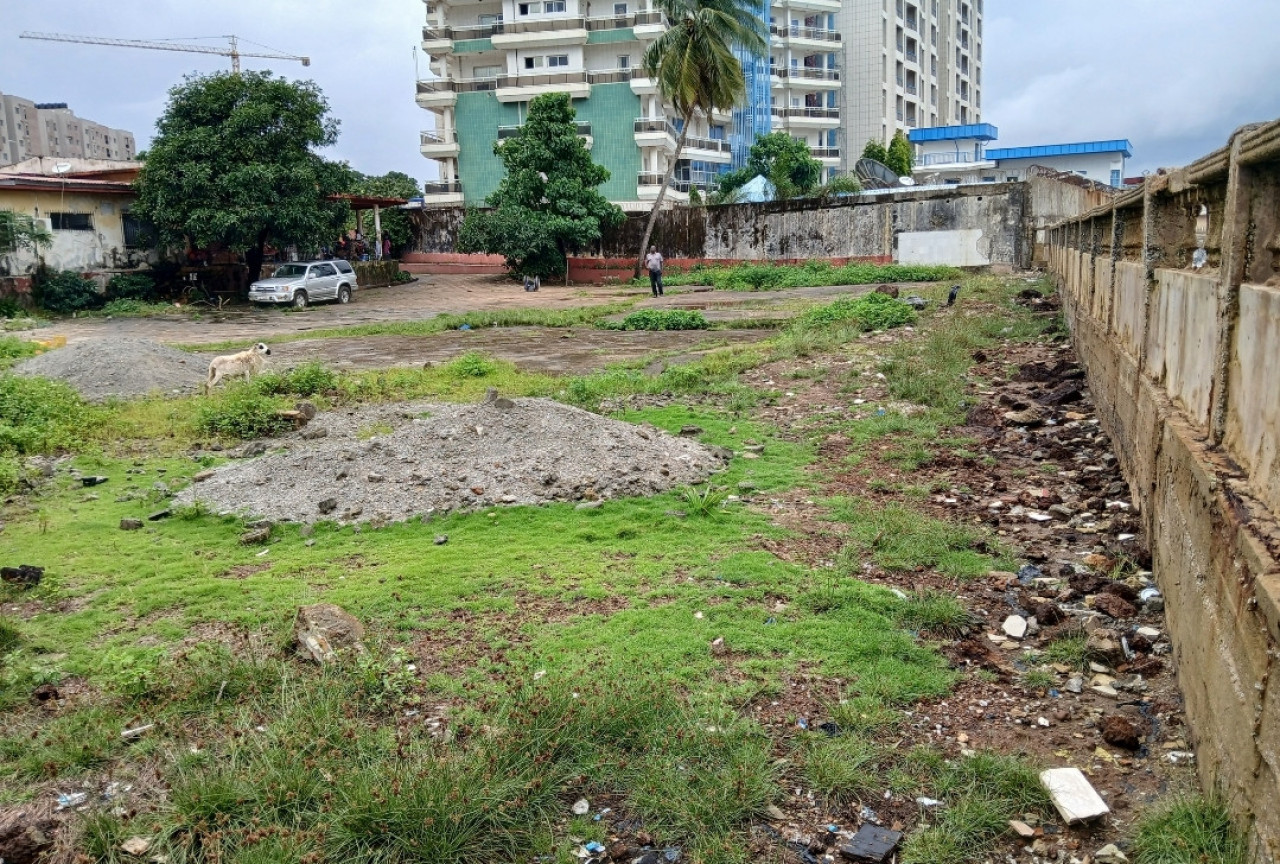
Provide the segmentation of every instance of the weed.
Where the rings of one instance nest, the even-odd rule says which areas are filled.
[[[19,645],[19,631],[7,622],[0,620],[0,659],[11,652]]]
[[[1029,690],[1036,690],[1040,691],[1047,690],[1054,685],[1055,679],[1051,671],[1042,667],[1038,667],[1028,670],[1022,677],[1022,683],[1023,687]]]
[[[719,488],[708,484],[704,489],[699,490],[694,486],[688,485],[681,488],[681,495],[691,514],[703,517],[710,517],[721,511],[721,507],[727,499],[728,493],[727,489]]]
[[[387,705],[393,706],[403,701],[417,683],[417,678],[409,653],[399,648],[384,656],[371,652],[360,653],[355,660],[355,674],[369,704],[379,709]]]
[[[264,395],[290,394],[305,397],[336,391],[338,387],[339,378],[338,374],[317,361],[308,361],[290,370],[283,372],[267,372],[260,375],[253,382],[256,390]]]
[[[836,266],[824,261],[811,261],[801,265],[784,265],[745,263],[729,267],[693,267],[687,273],[672,272],[664,275],[664,282],[670,286],[695,285],[711,285],[721,290],[746,291],[762,291],[814,286],[871,284],[879,282],[914,282],[937,281],[955,278],[961,273],[954,268],[912,265],[881,265],[858,263]]]
[[[605,329],[628,331],[640,330],[655,331],[693,330],[707,329],[709,323],[701,312],[693,310],[667,310],[647,309],[630,313],[620,322],[603,324]]]
[[[0,336],[0,369],[6,368],[15,362],[40,353],[40,346],[32,341],[10,336]]]
[[[1088,646],[1088,635],[1083,633],[1076,633],[1062,636],[1055,639],[1047,646],[1042,654],[1041,659],[1048,663],[1065,665],[1081,671],[1087,670],[1091,661],[1103,658],[1096,655]]]
[[[793,329],[811,329],[827,327],[838,324],[849,323],[861,330],[886,330],[914,323],[917,317],[913,308],[884,294],[873,292],[855,298],[841,297],[828,304],[812,308],[799,317],[792,325]]]
[[[391,434],[395,430],[390,424],[383,422],[376,422],[361,427],[357,432],[357,438],[360,440],[368,440],[381,435]]]
[[[195,423],[197,429],[207,434],[234,439],[248,439],[273,436],[283,431],[291,425],[290,421],[282,417],[279,412],[289,406],[282,399],[261,394],[253,383],[234,383],[218,394],[209,396],[198,404]]]
[[[40,307],[51,312],[64,314],[96,308],[102,304],[103,298],[94,282],[75,271],[52,271],[42,268],[37,274],[33,289]]]
[[[983,553],[988,543],[984,534],[972,528],[933,518],[900,503],[890,502],[881,508],[860,499],[838,499],[832,502],[833,517],[850,525],[853,543],[842,552],[841,559],[847,571],[859,568],[858,556],[870,554],[884,569],[899,571],[913,570],[918,567],[932,567],[947,575],[962,578],[974,578],[992,570],[995,563],[990,555]]]
[[[878,763],[881,754],[875,744],[860,736],[845,733],[831,738],[811,734],[802,749],[803,771],[813,790],[826,797],[837,805],[866,797],[882,784]]]
[[[479,352],[469,351],[451,362],[445,367],[448,373],[455,377],[462,378],[482,378],[492,375],[496,370],[496,366],[492,359]]]
[[[895,618],[901,626],[930,633],[940,637],[950,637],[958,635],[973,623],[972,618],[962,604],[954,596],[934,591],[909,596],[895,612]]]
[[[1243,864],[1247,859],[1247,844],[1242,833],[1235,827],[1223,802],[1219,799],[1191,795],[1176,797],[1164,805],[1146,813],[1139,819],[1134,844],[1135,864],[1200,864],[1205,861],[1220,864]]]

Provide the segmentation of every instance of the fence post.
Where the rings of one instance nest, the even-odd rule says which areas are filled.
[[[1243,280],[1247,263],[1250,220],[1249,170],[1239,161],[1242,143],[1251,130],[1240,129],[1232,136],[1229,153],[1229,166],[1221,238],[1221,262],[1218,287],[1218,345],[1215,365],[1209,427],[1211,441],[1220,446],[1224,438],[1228,409],[1228,397],[1231,359],[1234,351],[1233,339],[1238,318],[1240,286]]]

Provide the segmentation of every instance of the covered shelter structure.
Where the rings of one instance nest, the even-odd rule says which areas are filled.
[[[402,198],[373,196],[348,193],[341,193],[328,196],[328,200],[342,200],[347,201],[355,213],[357,226],[361,224],[361,214],[367,210],[372,210],[374,218],[376,258],[381,258],[382,248],[381,209],[385,207],[399,207],[408,203],[408,199]]]

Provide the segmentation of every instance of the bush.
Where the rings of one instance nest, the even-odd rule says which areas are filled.
[[[282,373],[269,372],[261,375],[254,381],[254,389],[264,395],[291,394],[301,396],[311,396],[336,390],[338,386],[338,374],[317,361],[309,361],[295,368]]]
[[[668,286],[695,285],[710,285],[720,290],[750,291],[777,290],[803,287],[872,284],[883,282],[929,282],[958,278],[962,271],[946,266],[907,265],[895,264],[881,265],[857,262],[836,266],[825,260],[815,259],[798,265],[762,263],[747,263],[731,266],[693,267],[687,273],[671,272],[664,274],[664,281]]]
[[[79,431],[88,426],[91,409],[72,388],[65,383],[42,378],[0,374],[0,455],[31,455],[71,448],[79,442]]]
[[[494,373],[497,369],[495,363],[488,357],[480,352],[470,351],[457,358],[444,367],[447,372],[454,377],[465,378],[469,377],[480,378],[486,377]]]
[[[622,321],[603,325],[606,329],[626,331],[665,331],[706,329],[709,324],[701,312],[685,310],[642,310],[630,314]]]
[[[64,314],[96,308],[102,304],[103,298],[93,281],[85,278],[75,271],[52,271],[42,270],[37,276],[35,283],[37,301],[42,308],[52,312]]]
[[[251,384],[232,386],[219,395],[201,403],[197,412],[196,425],[202,432],[227,438],[244,439],[272,436],[281,432],[290,426],[290,422],[280,417],[278,413],[284,406],[276,399],[260,392]]]
[[[26,316],[26,311],[15,297],[4,297],[0,299],[0,318],[9,319]]]
[[[811,309],[798,318],[793,326],[797,328],[817,328],[846,323],[856,325],[863,330],[885,330],[914,323],[917,317],[913,308],[887,295],[873,292],[857,298],[841,297],[829,304]]]
[[[7,361],[15,361],[39,354],[39,346],[31,341],[10,336],[0,336],[0,367],[5,366]]]
[[[403,270],[397,270],[397,271],[394,277],[394,284],[404,284],[414,281],[415,278],[413,274]]]
[[[151,276],[143,274],[121,274],[113,275],[107,285],[107,297],[112,300],[130,300],[150,303],[155,301],[157,295],[155,283]]]

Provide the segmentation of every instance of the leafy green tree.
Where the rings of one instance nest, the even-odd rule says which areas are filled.
[[[908,139],[902,130],[897,130],[889,146],[885,163],[896,174],[900,177],[911,175],[913,166],[913,151]]]
[[[763,176],[773,184],[777,201],[809,194],[819,185],[822,173],[822,164],[813,158],[806,142],[796,140],[784,132],[773,132],[758,136],[751,147],[747,165],[721,175],[717,189],[719,194],[718,201],[732,200],[737,190],[757,176]]]
[[[251,281],[258,277],[266,244],[317,246],[340,231],[350,211],[346,202],[328,200],[326,196],[350,189],[353,177],[346,165],[325,160],[315,151],[336,142],[339,122],[330,116],[327,100],[313,82],[290,82],[267,73],[249,72],[191,76],[170,91],[169,100],[136,185],[138,194],[135,213],[155,226],[162,244],[204,247],[219,244],[245,253]]]
[[[30,248],[37,250],[47,247],[52,243],[52,233],[30,215],[9,210],[0,210],[0,256]]]
[[[549,93],[531,100],[526,121],[515,137],[494,144],[494,151],[506,167],[506,175],[486,201],[492,211],[469,210],[459,231],[457,248],[463,252],[481,252],[503,255],[512,271],[521,275],[548,277],[567,273],[566,255],[584,250],[601,239],[603,226],[619,226],[626,216],[599,193],[598,187],[609,179],[609,170],[593,162],[574,122],[576,114],[566,93]]]
[[[764,24],[752,10],[755,5],[748,0],[655,0],[656,7],[667,19],[668,29],[647,48],[642,61],[645,74],[656,81],[658,92],[683,120],[681,131],[645,230],[636,264],[638,275],[655,223],[695,114],[709,115],[715,110],[728,111],[745,97],[746,85],[741,63],[734,53],[735,45],[756,56],[768,53]]]
[[[416,179],[402,172],[393,171],[379,176],[359,175],[352,191],[358,194],[374,197],[399,198],[408,199],[421,194],[421,188]],[[411,216],[405,211],[393,207],[381,209],[380,218],[383,236],[390,238],[394,247],[402,247],[410,243],[416,232]],[[372,216],[363,230],[366,237],[373,238]],[[353,219],[348,222],[348,227],[356,227]]]
[[[862,153],[862,158],[872,159],[883,164],[887,163],[888,157],[888,151],[882,143],[874,139],[870,139],[866,144]]]

